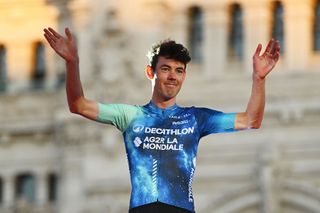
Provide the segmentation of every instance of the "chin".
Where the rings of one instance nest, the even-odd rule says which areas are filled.
[[[173,96],[166,96],[166,100],[168,100],[176,98],[176,95],[171,95]]]

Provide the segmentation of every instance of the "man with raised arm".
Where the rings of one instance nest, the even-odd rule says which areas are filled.
[[[69,29],[65,29],[66,38],[51,28],[44,29],[44,36],[51,46],[66,62],[67,74],[66,87],[68,103],[71,112],[78,114],[95,121],[113,125],[122,132],[128,159],[132,187],[129,213],[154,213],[158,212],[173,213],[185,213],[195,212],[192,190],[192,182],[195,170],[198,146],[200,138],[209,134],[255,128],[259,128],[263,118],[265,102],[265,83],[266,77],[276,64],[279,59],[280,51],[280,46],[278,41],[271,39],[267,45],[265,52],[261,56],[262,44],[258,45],[253,57],[252,92],[246,110],[239,113],[225,113],[211,109],[196,107],[181,107],[176,104],[176,97],[186,77],[186,68],[191,59],[188,50],[182,45],[172,40],[165,40],[152,47],[148,54],[150,64],[146,68],[146,75],[152,82],[152,96],[150,102],[142,106],[119,104],[105,104],[90,100],[85,97],[81,85],[79,71],[79,59],[75,40]]]

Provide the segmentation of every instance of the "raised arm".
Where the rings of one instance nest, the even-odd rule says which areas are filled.
[[[89,119],[96,120],[98,113],[98,103],[87,99],[84,96],[80,79],[79,68],[79,60],[76,43],[75,39],[68,28],[65,29],[66,38],[61,35],[51,28],[46,28],[48,29],[44,29],[44,36],[48,42],[55,52],[65,60],[66,64],[67,73],[66,78],[66,90],[68,103],[70,111],[73,113],[79,114]]]
[[[265,83],[266,77],[271,71],[275,66],[279,59],[280,53],[280,45],[278,40],[271,39],[268,44],[264,53],[260,57],[262,46],[260,43],[258,46],[253,57],[253,61],[252,88],[251,95],[247,107],[246,111],[241,113],[237,113],[236,117],[235,126],[236,129],[259,128],[261,125],[263,119],[265,103]]]

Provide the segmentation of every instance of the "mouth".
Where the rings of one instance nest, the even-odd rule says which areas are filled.
[[[167,87],[173,88],[177,86],[177,84],[175,83],[165,83],[164,85]]]

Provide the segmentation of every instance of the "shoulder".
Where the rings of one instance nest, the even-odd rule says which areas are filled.
[[[184,108],[189,111],[194,113],[196,115],[212,115],[222,113],[222,112],[218,110],[205,107],[202,107],[193,106],[189,107]]]
[[[99,113],[98,120],[113,120],[120,117],[124,117],[131,118],[137,115],[138,114],[142,113],[142,109],[141,106],[136,105],[122,104],[106,104],[100,103],[98,104],[99,108]]]
[[[125,112],[135,112],[141,110],[141,106],[136,105],[122,104],[107,104],[99,103],[99,109],[102,110],[112,111]]]
[[[143,111],[141,106],[125,104],[105,104],[99,103],[99,115],[97,119],[99,121],[103,123],[115,125],[119,130],[123,132],[128,126],[133,119],[142,114],[143,114]]]

